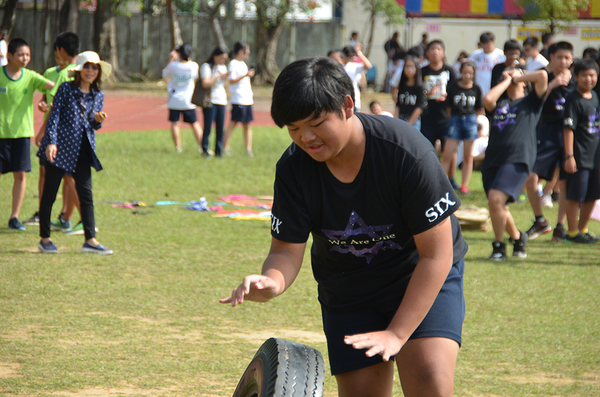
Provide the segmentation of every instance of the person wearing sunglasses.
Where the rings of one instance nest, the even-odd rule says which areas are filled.
[[[100,128],[107,115],[102,111],[104,99],[104,95],[100,87],[102,79],[110,75],[111,65],[100,60],[97,53],[89,51],[78,54],[76,66],[70,70],[74,80],[70,83],[62,84],[56,93],[47,123],[45,135],[37,155],[46,161],[46,177],[40,207],[40,234],[41,240],[37,248],[43,253],[58,253],[57,249],[50,237],[51,226],[50,221],[52,207],[62,178],[65,172],[70,172],[74,179],[81,206],[81,214],[85,237],[85,242],[82,248],[82,253],[111,254],[113,251],[101,245],[96,239],[95,223],[92,190],[91,166],[98,171],[103,169],[96,154],[95,131]]]

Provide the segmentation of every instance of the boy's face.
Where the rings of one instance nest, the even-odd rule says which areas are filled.
[[[517,62],[521,54],[520,50],[516,49],[512,50],[509,50],[505,51],[506,60],[506,64],[510,66],[514,66]]]
[[[597,73],[595,69],[588,69],[580,71],[578,74],[574,75],[578,85],[579,91],[584,92],[588,92],[592,90],[596,86],[598,78]]]
[[[382,108],[380,104],[376,103],[374,103],[374,104],[370,106],[370,109],[373,114],[381,114],[383,109]]]
[[[571,51],[563,49],[558,49],[555,53],[550,55],[550,60],[552,68],[556,71],[561,72],[566,70],[570,67],[573,62],[573,55]]]
[[[437,62],[435,63],[442,61],[444,57],[444,50],[442,46],[438,44],[432,44],[427,51],[427,56],[431,63],[432,62]]]
[[[325,162],[333,159],[341,153],[348,143],[348,124],[352,119],[354,104],[348,95],[342,111],[343,115],[336,113],[323,113],[316,118],[311,115],[305,119],[294,122],[287,126],[289,134],[295,144],[318,162]]]
[[[525,44],[523,47],[526,57],[530,57],[533,58],[535,54],[535,50],[534,47],[528,44]]]
[[[15,66],[19,68],[23,68],[27,66],[30,61],[30,48],[27,46],[22,46],[16,50],[13,54],[8,53],[8,62]]]
[[[485,53],[491,53],[495,48],[495,41],[493,40],[486,43],[481,43],[481,47]]]

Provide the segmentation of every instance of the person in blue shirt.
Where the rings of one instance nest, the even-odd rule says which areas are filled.
[[[95,52],[87,51],[78,55],[76,68],[72,69],[74,80],[62,84],[56,93],[51,111],[47,121],[46,132],[37,155],[46,161],[46,178],[40,206],[40,234],[41,240],[37,248],[43,253],[58,253],[57,249],[50,237],[51,226],[50,221],[52,207],[62,178],[65,172],[70,172],[75,180],[76,188],[80,200],[82,221],[84,228],[85,242],[82,248],[82,253],[112,254],[112,250],[104,247],[96,240],[91,173],[91,166],[99,172],[102,168],[96,153],[95,131],[100,128],[107,115],[102,111],[104,98],[100,85],[102,76],[108,77],[111,67],[107,62],[102,62]]]

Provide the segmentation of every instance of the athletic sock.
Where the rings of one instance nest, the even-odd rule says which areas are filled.
[[[582,234],[586,234],[590,231],[589,230],[586,226],[586,228],[580,230],[580,231]]]
[[[546,222],[546,221],[543,215],[541,216],[537,216],[535,217],[535,221],[542,224]]]
[[[569,230],[568,234],[570,237],[574,237],[578,235],[577,234],[580,232],[578,231],[570,232]]]

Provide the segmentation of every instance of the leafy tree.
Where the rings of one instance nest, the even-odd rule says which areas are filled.
[[[228,48],[225,41],[220,24],[218,17],[218,14],[221,7],[223,5],[228,1],[226,0],[215,0],[211,6],[208,0],[199,0],[203,11],[209,16],[209,20],[218,45],[223,47]]]
[[[16,19],[16,12],[18,0],[6,0],[3,5],[2,10],[3,8],[3,16],[2,21],[0,27],[1,30],[6,30],[7,34],[5,39],[9,39],[15,23]]]
[[[363,7],[364,11],[370,15],[369,22],[369,37],[365,51],[365,55],[369,57],[374,34],[374,30],[377,24],[378,20],[383,19],[385,25],[390,26],[394,26],[403,24],[405,20],[405,10],[394,0],[360,0],[360,3]]]
[[[547,21],[551,33],[565,29],[578,19],[580,11],[585,11],[589,6],[590,0],[517,0],[518,5],[526,11],[523,17],[523,21]]]

